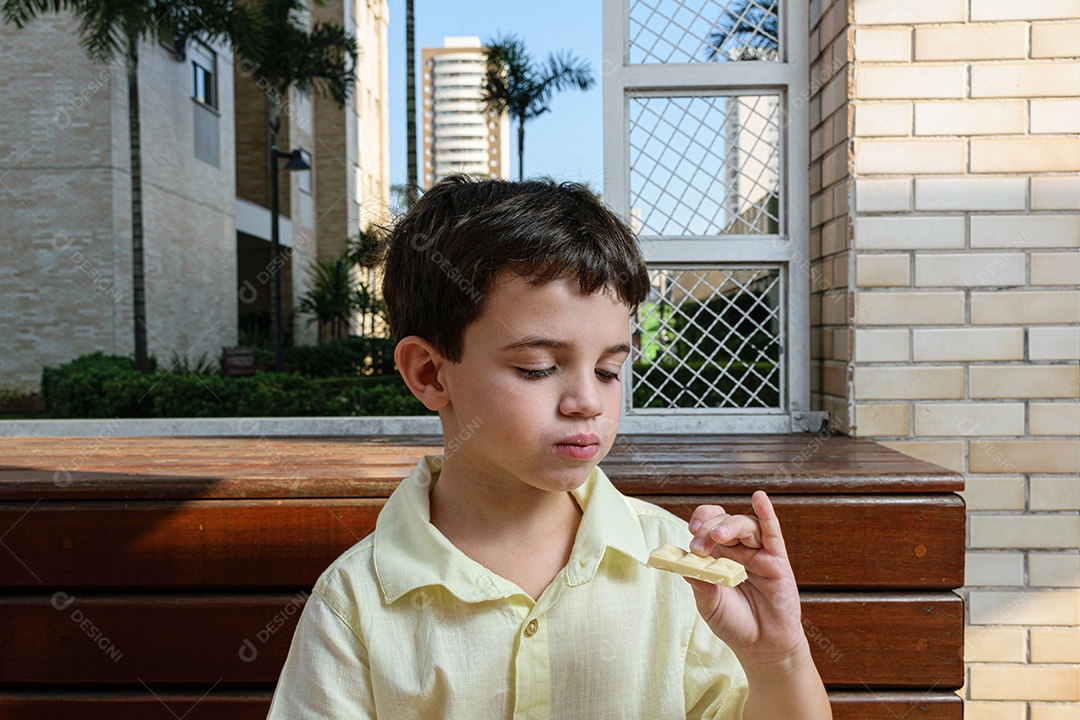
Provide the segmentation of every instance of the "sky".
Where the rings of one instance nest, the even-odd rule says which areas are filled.
[[[443,46],[443,36],[476,35],[484,41],[503,33],[517,33],[536,61],[542,61],[550,52],[569,50],[591,64],[596,82],[590,91],[568,90],[558,94],[552,99],[550,112],[527,123],[525,130],[525,176],[549,175],[557,179],[590,182],[597,190],[602,189],[602,59],[601,0],[532,0],[528,2],[493,2],[489,0],[414,0],[416,65],[417,71],[421,69],[420,48]],[[404,183],[407,178],[406,149],[405,0],[390,0],[389,50],[390,118],[390,183]],[[511,121],[511,177],[517,179],[517,125]],[[421,141],[422,127],[418,121],[418,145]]]

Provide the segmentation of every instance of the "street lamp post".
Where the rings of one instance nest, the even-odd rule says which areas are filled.
[[[281,278],[282,261],[280,253],[279,222],[278,160],[282,158],[289,158],[285,166],[285,171],[297,171],[310,170],[310,164],[304,159],[302,150],[295,149],[287,153],[278,151],[276,144],[270,147],[271,168],[272,264],[274,281],[273,286],[273,297],[274,313],[273,326],[275,361],[275,372],[282,373],[284,368],[283,356]]]

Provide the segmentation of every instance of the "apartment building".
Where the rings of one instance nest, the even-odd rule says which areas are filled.
[[[69,15],[44,15],[22,30],[0,24],[0,59],[6,70],[0,91],[0,211],[5,219],[0,246],[0,386],[29,390],[37,387],[43,366],[57,365],[89,352],[130,355],[134,347],[130,167],[127,76],[122,60],[106,65],[88,59]],[[163,366],[173,358],[219,357],[222,347],[238,343],[241,327],[268,326],[274,265],[271,253],[269,137],[266,91],[253,78],[251,65],[225,45],[193,45],[182,60],[165,44],[146,42],[140,47],[139,78],[148,351]],[[336,21],[356,36],[360,48],[355,92],[344,109],[320,97],[307,98],[291,90],[285,101],[278,148],[303,150],[313,170],[279,174],[284,312],[288,331],[297,342],[314,342],[317,330],[290,312],[307,287],[310,262],[341,253],[347,238],[385,211],[388,204],[387,1],[329,2],[312,10],[312,20]]]
[[[423,142],[421,163],[423,177],[422,186],[429,186],[449,174],[457,172],[508,179],[510,170],[509,119],[507,113],[497,114],[484,108],[480,98],[486,64],[484,50],[478,36],[459,37],[445,37],[443,47],[422,49],[422,91]]]

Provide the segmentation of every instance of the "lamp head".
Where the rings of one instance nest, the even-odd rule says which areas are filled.
[[[284,167],[285,171],[304,171],[312,169],[310,165],[303,156],[303,151],[299,149],[293,149],[289,155],[289,158]]]

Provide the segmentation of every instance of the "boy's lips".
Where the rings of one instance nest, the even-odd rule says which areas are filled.
[[[599,436],[593,433],[579,433],[573,436],[565,438],[554,445],[554,449],[558,454],[581,460],[586,460],[599,453]]]

